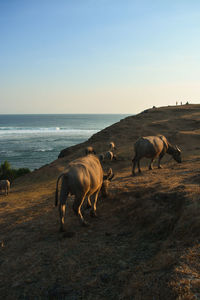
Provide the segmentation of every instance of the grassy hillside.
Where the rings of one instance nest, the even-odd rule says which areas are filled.
[[[94,135],[86,142],[61,151],[59,159],[15,181],[9,196],[0,195],[0,294],[2,298],[9,299],[142,299],[200,299],[200,248],[199,239],[200,217],[200,105],[185,105],[181,106],[150,109],[137,115],[126,118]],[[116,142],[118,161],[103,163],[104,170],[112,166],[115,175],[110,190],[110,197],[106,199],[100,198],[97,204],[98,219],[91,218],[86,210],[85,217],[91,225],[86,228],[81,226],[72,209],[72,197],[68,202],[65,228],[69,234],[58,233],[59,225],[58,212],[54,205],[55,184],[58,174],[64,170],[69,161],[83,155],[86,146],[92,145],[98,153],[106,151],[111,140]],[[183,164],[177,164],[167,153],[163,160],[163,169],[159,170],[155,167],[151,172],[147,168],[147,161],[143,159],[141,175],[131,177],[131,160],[133,156],[133,143],[139,136],[164,134],[172,144],[176,144],[181,148],[183,155]]]

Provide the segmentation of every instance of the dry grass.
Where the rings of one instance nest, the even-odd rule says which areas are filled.
[[[200,112],[200,104],[178,107],[169,107],[150,110],[134,117],[129,117],[95,135],[87,142],[68,149],[68,155],[16,181],[9,196],[0,195],[0,293],[2,299],[138,299],[160,299],[200,299],[200,254],[199,239],[200,217],[200,140],[199,136]],[[57,176],[65,167],[67,162],[83,154],[86,145],[90,144],[102,152],[111,139],[118,145],[118,161],[104,164],[105,169],[112,166],[115,176],[111,186],[109,199],[99,199],[97,210],[99,217],[93,220],[86,211],[86,217],[91,225],[87,228],[81,226],[71,209],[73,199],[69,199],[66,220],[66,234],[58,233],[58,213],[54,206],[55,185]],[[145,159],[142,166],[143,174],[131,177],[132,144],[138,136],[157,133],[165,134],[171,142],[176,143],[182,148],[184,159],[183,164],[177,164],[166,155],[163,161],[163,169],[148,171]]]

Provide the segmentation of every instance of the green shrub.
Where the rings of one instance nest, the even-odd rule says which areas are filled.
[[[13,169],[8,161],[5,161],[5,162],[1,164],[0,169],[0,180],[4,179],[8,179],[11,182],[17,178],[24,175],[29,173],[31,172],[30,169],[26,168]]]

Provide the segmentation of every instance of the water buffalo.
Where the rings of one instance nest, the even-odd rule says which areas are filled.
[[[111,151],[116,150],[116,147],[114,142],[110,142],[109,147],[110,152]]]
[[[105,154],[105,159],[110,160],[112,161],[113,159],[116,160],[116,157],[112,151],[107,151]]]
[[[141,172],[140,165],[140,159],[144,157],[148,158],[152,158],[149,166],[150,171],[152,168],[153,162],[158,156],[158,168],[161,168],[160,162],[165,153],[167,153],[173,157],[176,162],[181,163],[181,153],[180,148],[179,150],[177,146],[172,146],[167,140],[165,136],[159,135],[161,136],[154,136],[140,137],[136,142],[134,145],[135,155],[132,161],[133,162],[132,173],[134,175],[135,175],[135,171],[136,165],[136,163],[138,167],[138,171]]]
[[[85,150],[85,153],[86,155],[91,154],[96,154],[96,153],[93,147],[92,146],[88,146]]]
[[[10,190],[10,184],[9,180],[0,180],[0,191],[5,192],[5,195],[9,195],[8,194]]]
[[[86,225],[87,224],[84,219],[81,212],[81,208],[86,197],[87,197],[88,205],[92,208],[91,213],[94,216],[96,216],[96,207],[98,196],[101,189],[103,195],[106,196],[109,183],[112,179],[114,175],[111,168],[107,174],[104,173],[99,160],[95,155],[90,154],[84,157],[75,160],[70,163],[67,168],[65,172],[60,175],[57,180],[55,203],[56,207],[58,203],[58,185],[61,178],[62,180],[59,200],[60,226],[60,231],[63,231],[63,229],[65,214],[66,201],[69,194],[75,195],[75,199],[73,204],[73,208],[74,212],[78,215],[82,223]],[[93,209],[91,202],[90,197],[94,194],[94,198]]]

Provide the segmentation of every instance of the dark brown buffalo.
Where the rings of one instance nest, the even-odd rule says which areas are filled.
[[[137,164],[138,168],[138,171],[141,172],[140,165],[140,161],[143,157],[150,158],[151,160],[149,167],[149,169],[152,169],[153,162],[157,157],[158,159],[158,168],[161,168],[160,162],[163,156],[167,153],[173,157],[176,162],[181,163],[181,153],[180,148],[179,150],[177,146],[172,146],[167,140],[165,136],[159,135],[161,136],[154,136],[140,137],[136,142],[134,145],[135,155],[132,161],[133,162],[132,173],[134,176],[135,174],[135,169]]]

